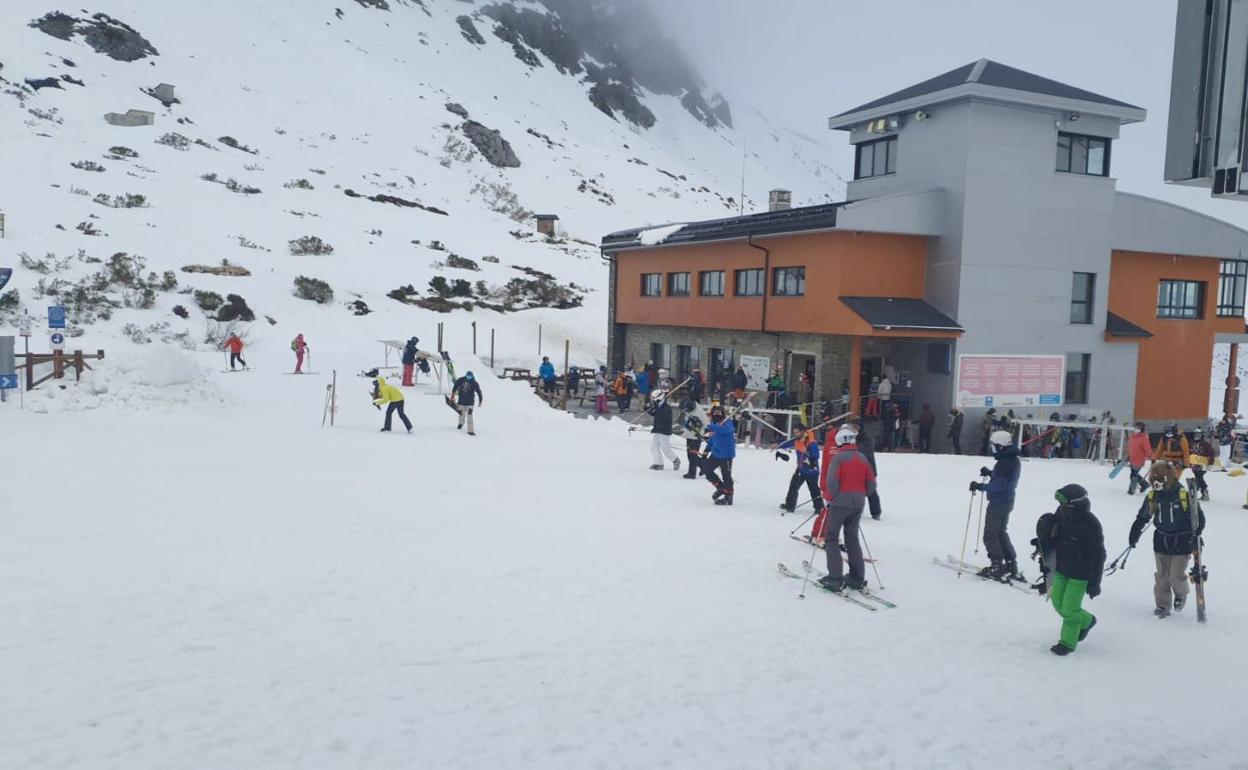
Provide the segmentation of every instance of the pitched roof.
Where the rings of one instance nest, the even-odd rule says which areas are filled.
[[[843,296],[839,300],[875,329],[950,331],[960,332],[965,330],[955,321],[922,299],[908,298]]]
[[[614,232],[602,238],[602,247],[609,250],[648,245],[668,245],[732,239],[835,228],[837,219],[837,211],[846,204],[839,202],[742,216],[684,224],[669,234],[658,243],[646,244],[643,235],[644,231],[657,229],[652,227],[636,228]]]
[[[1122,317],[1112,312],[1107,312],[1106,332],[1112,336],[1127,337],[1153,337],[1152,333]]]
[[[968,64],[836,115],[833,119],[866,111],[914,98],[936,93],[965,84],[972,83],[1030,93],[1101,104],[1109,106],[1139,110],[1139,107],[986,59]]]

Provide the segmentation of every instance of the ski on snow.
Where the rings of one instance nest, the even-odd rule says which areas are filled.
[[[820,550],[826,551],[825,545],[821,544],[817,545],[811,541],[810,536],[790,534],[791,539],[809,546],[817,547]],[[864,562],[869,563],[875,563],[875,559],[866,558],[864,555]],[[842,555],[843,559],[847,560],[847,556],[842,549]]]
[[[824,591],[865,609],[871,611],[878,611],[878,607],[868,602],[860,600],[846,592],[839,592],[833,591],[818,583],[818,578],[825,574],[811,567],[810,583]],[[800,580],[805,576],[793,570],[782,562],[776,565],[780,573],[786,577]]]
[[[1003,581],[992,578],[982,577],[977,574],[982,567],[962,562],[950,555],[943,561],[936,557],[932,557],[932,564],[975,577],[983,581],[1005,585],[1030,595],[1032,590],[1017,581]]]
[[[864,588],[865,589],[857,589],[857,593],[882,605],[889,608],[896,608],[897,605]],[[803,569],[807,570],[818,577],[823,577],[826,573],[816,567],[808,561],[802,561]]]

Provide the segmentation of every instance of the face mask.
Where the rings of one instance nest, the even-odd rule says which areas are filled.
[[[1164,490],[1166,485],[1164,480],[1156,479],[1151,482],[1152,489],[1159,492]]]

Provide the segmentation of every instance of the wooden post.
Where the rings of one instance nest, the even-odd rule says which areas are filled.
[[[437,326],[437,350],[440,354],[444,350],[443,343],[443,338],[444,326],[443,322],[439,322]]]
[[[495,366],[495,329],[491,328],[490,345],[490,368],[493,370]]]
[[[861,385],[863,338],[859,336],[852,336],[851,341],[849,376],[849,401],[845,410],[858,415],[861,406]]]
[[[54,350],[52,353],[52,358],[54,377],[56,379],[62,379],[64,376],[64,358],[63,351],[59,350]]]
[[[472,351],[474,356],[477,355],[477,322],[473,321],[471,324],[472,330]]]
[[[569,373],[570,351],[570,340],[565,340],[564,385],[564,390],[563,397],[560,408],[566,411],[569,395]]]
[[[540,323],[539,325],[538,344],[538,348],[537,352],[540,357],[542,350],[542,326]]]
[[[1238,343],[1231,343],[1229,360],[1228,373],[1226,380],[1226,387],[1223,406],[1224,414],[1234,415],[1238,414],[1239,404],[1239,391],[1240,379],[1238,375]]]

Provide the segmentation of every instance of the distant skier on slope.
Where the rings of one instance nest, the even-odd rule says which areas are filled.
[[[682,477],[688,479],[696,479],[702,469],[701,456],[702,439],[708,420],[708,416],[704,407],[694,399],[690,393],[682,405],[682,411],[684,415],[682,424],[686,445],[686,456],[688,467],[686,472]]]
[[[710,454],[708,458],[702,461],[702,471],[706,478],[716,489],[712,498],[715,504],[731,506],[733,502],[734,486],[732,467],[736,452],[736,426],[734,420],[726,416],[723,406],[716,406],[710,410],[710,422],[705,429]]]
[[[1055,655],[1064,656],[1075,650],[1097,623],[1097,618],[1082,608],[1083,596],[1094,598],[1099,595],[1106,556],[1103,533],[1099,520],[1092,514],[1086,489],[1078,484],[1069,484],[1056,491],[1055,497],[1059,504],[1057,512],[1043,514],[1037,522],[1037,538],[1032,541],[1041,555],[1041,569],[1050,581],[1048,594],[1056,611],[1063,618],[1059,642],[1049,648]]]
[[[414,370],[418,356],[418,338],[413,336],[405,343],[401,357],[401,362],[403,366],[402,384],[405,388],[414,386]]]
[[[373,403],[379,410],[383,404],[386,408],[385,419],[381,432],[391,432],[392,416],[396,412],[410,434],[412,430],[412,424],[405,414],[404,407],[405,397],[401,390],[389,383],[384,376],[378,375],[375,369],[371,371],[374,376]]]
[[[680,460],[671,446],[671,438],[673,431],[673,412],[666,395],[662,390],[654,390],[650,407],[646,411],[653,416],[651,450],[653,462],[649,469],[656,470],[661,470],[665,469],[664,457],[673,463],[673,470],[680,470]]]
[[[1129,438],[1127,450],[1130,473],[1128,495],[1134,495],[1136,491],[1146,491],[1150,488],[1148,483],[1141,474],[1142,467],[1153,457],[1153,448],[1145,425],[1142,421],[1135,423],[1135,431]]]
[[[1134,548],[1151,519],[1154,527],[1153,541],[1156,565],[1154,595],[1156,606],[1153,614],[1160,618],[1168,617],[1173,611],[1182,611],[1189,593],[1188,576],[1188,563],[1206,524],[1204,513],[1185,487],[1179,483],[1179,469],[1170,463],[1159,461],[1154,463],[1149,473],[1150,489],[1130,529],[1129,546]],[[1192,506],[1196,506],[1197,522],[1193,528]]]
[[[826,552],[828,574],[819,580],[820,584],[830,590],[839,592],[847,588],[858,590],[866,587],[865,568],[859,531],[860,520],[868,495],[875,489],[875,477],[867,460],[855,447],[856,433],[844,425],[835,436],[836,449],[825,448],[821,482],[822,496],[826,504],[826,520],[823,535],[827,543]],[[843,572],[841,551],[835,545],[843,533],[846,557],[849,563],[849,576],[842,579]]]
[[[1003,581],[1023,579],[1017,568],[1016,553],[1008,534],[1009,516],[1014,506],[1016,489],[1021,475],[1021,463],[1018,450],[1014,447],[1011,434],[1004,431],[996,431],[990,434],[988,442],[996,462],[992,469],[981,468],[981,476],[989,476],[988,483],[970,482],[971,492],[985,492],[988,502],[983,534],[983,541],[991,564],[979,572],[979,576]]]
[[[819,486],[819,468],[820,448],[813,431],[809,431],[803,423],[794,423],[792,436],[777,446],[777,457],[783,457],[783,450],[793,449],[795,466],[784,502],[779,507],[786,512],[791,513],[795,511],[799,489],[804,484],[810,492],[814,511],[819,514],[824,508],[822,496]]]
[[[238,334],[231,332],[222,347],[230,351],[230,359],[229,363],[231,371],[235,371],[236,363],[241,363],[244,369],[249,368],[246,362],[242,357],[242,351],[244,347],[244,342]]]
[[[295,353],[296,363],[294,373],[301,374],[305,356],[309,349],[302,333],[298,333],[291,344],[291,350]]]
[[[468,370],[463,376],[456,380],[452,388],[452,396],[459,415],[457,430],[462,429],[466,422],[468,430],[468,435],[475,436],[475,430],[473,416],[475,406],[483,405],[483,397],[481,389],[472,372]]]

